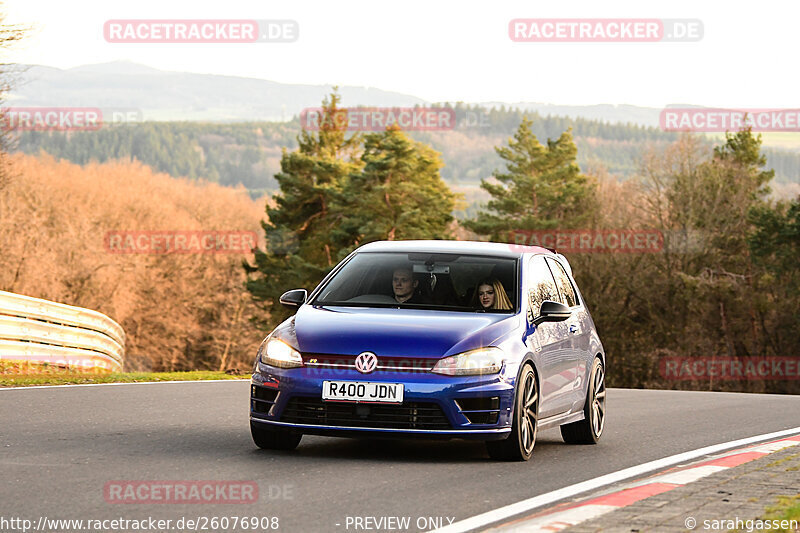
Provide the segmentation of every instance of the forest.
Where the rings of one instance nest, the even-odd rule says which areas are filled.
[[[278,189],[273,176],[278,172],[282,149],[297,149],[296,137],[301,131],[299,118],[286,122],[231,123],[155,122],[108,124],[96,131],[49,132],[45,131],[23,131],[15,135],[14,148],[28,154],[46,153],[79,164],[117,159],[135,159],[159,172],[232,186],[243,185],[254,198]],[[467,205],[458,212],[459,216],[474,215],[477,203],[487,199],[479,189],[480,180],[487,178],[503,163],[493,148],[509,139],[524,117],[531,119],[533,133],[542,139],[551,138],[570,128],[578,150],[577,162],[583,168],[602,168],[624,181],[638,174],[641,157],[650,149],[664,147],[678,138],[678,134],[631,124],[610,124],[595,120],[548,116],[502,107],[498,109],[458,104],[453,107],[456,119],[454,128],[441,131],[408,131],[412,138],[430,145],[441,154],[444,165],[440,173],[448,184],[466,193]],[[776,172],[776,183],[800,183],[800,154],[784,150],[764,149],[768,163]],[[711,147],[713,140],[700,137]]]

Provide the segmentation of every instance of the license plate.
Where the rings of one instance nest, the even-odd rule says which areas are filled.
[[[323,381],[322,400],[335,401],[369,402],[384,403],[402,403],[404,389],[403,384],[387,383],[361,382],[345,381]]]

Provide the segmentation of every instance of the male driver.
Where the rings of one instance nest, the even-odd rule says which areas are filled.
[[[399,303],[423,303],[418,296],[414,295],[419,282],[413,279],[413,273],[411,269],[403,267],[393,270],[392,285],[395,299]]]

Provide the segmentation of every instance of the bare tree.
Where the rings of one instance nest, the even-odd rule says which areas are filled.
[[[7,61],[7,55],[10,48],[24,37],[29,28],[19,25],[6,24],[5,5],[0,1],[0,106],[4,103],[5,99],[13,84],[15,70],[15,66]],[[5,186],[9,178],[8,163],[6,155],[11,141],[10,133],[6,127],[5,109],[0,107],[0,145],[0,190]]]

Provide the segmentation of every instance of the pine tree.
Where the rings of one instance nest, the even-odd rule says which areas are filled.
[[[303,287],[311,290],[347,250],[339,250],[329,235],[340,222],[341,214],[331,210],[332,201],[337,197],[347,175],[359,170],[361,163],[358,155],[360,138],[356,135],[347,137],[347,121],[335,120],[342,111],[337,107],[341,97],[335,91],[322,104],[319,132],[303,131],[298,137],[299,148],[292,152],[282,151],[281,172],[275,175],[281,192],[275,197],[275,206],[266,208],[268,220],[262,222],[267,241],[266,250],[255,250],[255,264],[244,263],[245,269],[256,276],[249,279],[247,288],[256,299],[265,303],[273,320],[288,315],[287,311],[279,304],[279,296],[286,290]]]
[[[702,161],[696,156],[701,146],[699,139],[684,135],[679,142],[682,156],[653,192],[656,203],[660,203],[658,220],[663,221],[666,233],[663,269],[672,285],[666,301],[670,307],[686,311],[671,321],[673,333],[697,327],[701,331],[718,331],[717,347],[705,348],[712,350],[722,348],[728,357],[764,353],[773,333],[764,330],[760,313],[768,304],[765,288],[760,286],[758,271],[753,262],[747,238],[753,228],[747,214],[766,206],[765,197],[773,172],[762,168],[767,159],[760,153],[761,139],[747,128],[735,133],[726,133],[725,144],[715,147],[711,158]],[[687,245],[693,241],[694,245],[685,247],[668,242],[677,235],[685,234]]]
[[[482,210],[475,219],[466,221],[465,226],[477,233],[488,235],[494,240],[507,240],[511,230],[531,230],[555,228],[579,228],[591,218],[594,183],[581,172],[576,161],[577,150],[569,128],[556,140],[548,140],[546,145],[542,145],[532,131],[532,122],[525,117],[507,147],[495,147],[497,154],[505,161],[506,172],[494,172],[493,180],[482,180],[481,187],[492,196],[486,210]]]
[[[672,177],[666,190],[670,208],[669,213],[675,227],[698,230],[704,234],[707,253],[715,252],[719,257],[714,260],[704,259],[706,264],[717,264],[729,271],[742,271],[746,266],[744,259],[747,253],[746,236],[751,228],[746,216],[750,210],[762,206],[769,191],[768,185],[774,174],[774,170],[763,170],[767,158],[761,153],[761,135],[754,136],[750,127],[734,133],[727,133],[725,143],[714,148],[712,158],[697,166],[695,171],[690,173],[678,172]]]
[[[452,214],[456,197],[442,180],[439,171],[442,166],[440,154],[427,145],[412,140],[396,126],[383,132],[366,135],[362,157],[363,169],[350,175],[342,192],[338,209],[342,214],[343,223],[335,234],[341,239],[355,238],[353,245],[379,240],[424,239],[436,239],[451,238],[449,226],[453,219]]]

